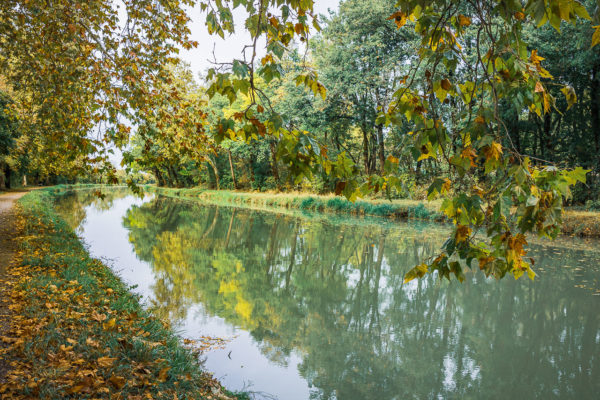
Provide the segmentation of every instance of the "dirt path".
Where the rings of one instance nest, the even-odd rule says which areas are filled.
[[[15,225],[15,214],[14,205],[17,200],[27,193],[27,191],[0,193],[0,336],[5,336],[9,326],[10,311],[8,308],[8,299],[5,298],[5,290],[8,288],[6,282],[8,278],[7,271],[12,263],[15,261],[15,256],[17,248],[17,244],[13,239],[17,234],[17,229]],[[5,361],[0,353],[0,382],[4,381],[4,378],[7,370],[7,366]],[[3,347],[3,341],[0,346]]]

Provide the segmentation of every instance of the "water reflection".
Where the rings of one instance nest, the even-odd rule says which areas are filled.
[[[111,212],[111,207],[95,211],[128,231],[128,238],[138,258],[151,268],[153,279],[148,297],[159,315],[181,325],[184,335],[199,335],[191,330],[218,323],[237,328],[239,344],[259,354],[251,357],[267,359],[262,371],[234,370],[225,366],[227,350],[207,355],[207,363],[218,375],[227,373],[226,383],[236,386],[245,375],[276,375],[281,368],[291,373],[295,384],[283,385],[275,379],[264,379],[255,389],[278,395],[282,399],[304,398],[327,399],[482,398],[597,398],[600,388],[600,331],[598,311],[600,296],[593,295],[600,289],[599,253],[592,248],[536,246],[538,277],[535,282],[506,279],[500,282],[486,280],[480,273],[471,274],[464,284],[440,282],[432,277],[402,285],[403,273],[426,255],[436,251],[443,237],[433,225],[374,223],[350,220],[303,218],[231,208],[220,208],[158,197],[146,203],[130,206],[124,216]],[[62,210],[74,210],[74,223],[82,220],[82,209],[89,200],[78,194],[79,200],[63,199]]]

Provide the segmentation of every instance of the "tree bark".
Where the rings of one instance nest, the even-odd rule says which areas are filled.
[[[378,138],[377,136],[378,141],[379,149],[378,147],[379,152],[380,172],[382,174],[384,173],[385,157],[385,147],[384,142],[383,127],[380,123],[380,125],[377,125],[377,132]]]
[[[153,172],[156,178],[158,185],[163,187],[167,185],[165,185],[165,180],[162,174],[158,168],[154,167],[153,170]]]
[[[276,153],[276,148],[274,140],[270,140],[271,160],[271,165],[273,176],[275,180],[278,191],[280,191],[281,190],[279,173],[278,171]]]
[[[592,99],[590,106],[591,107],[592,131],[596,156],[596,167],[600,167],[600,103],[600,64],[593,67],[591,83],[591,89],[590,91]]]
[[[220,182],[219,173],[215,163],[209,156],[207,159],[207,161],[212,168],[215,176],[216,184],[216,189],[219,190],[220,190]]]
[[[368,133],[364,127],[362,127],[361,130],[363,134],[363,153],[365,172],[367,175],[370,174],[369,145]]]
[[[235,173],[232,161],[232,157],[230,149],[227,149],[229,162],[231,175],[232,177],[232,181],[234,189],[234,190],[238,190],[237,185]]]

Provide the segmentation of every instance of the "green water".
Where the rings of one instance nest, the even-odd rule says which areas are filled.
[[[104,202],[83,191],[62,196],[57,205],[97,257],[103,257],[161,317],[173,322],[183,337],[219,336],[227,343],[204,354],[206,368],[232,389],[250,389],[258,398],[301,399],[495,399],[600,398],[600,248],[597,243],[574,240],[532,245],[531,255],[536,258],[537,281],[506,279],[499,282],[487,279],[479,272],[469,273],[464,284],[428,278],[402,285],[404,273],[426,256],[434,254],[444,240],[445,228],[425,223],[392,223],[376,219],[369,220],[277,214],[229,207],[217,207],[159,197],[141,200],[122,192],[109,192]]]

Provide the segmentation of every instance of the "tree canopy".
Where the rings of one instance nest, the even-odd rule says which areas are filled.
[[[596,94],[599,83],[597,45],[600,39],[594,2],[571,0],[433,0],[342,0],[339,11],[322,20],[314,12],[314,0],[172,0],[56,2],[9,0],[0,4],[0,64],[17,111],[18,126],[25,146],[17,146],[39,175],[73,175],[83,170],[104,171],[114,181],[114,170],[106,156],[112,145],[126,150],[123,160],[128,167],[153,173],[159,184],[183,186],[205,181],[215,185],[290,188],[310,182],[313,189],[331,191],[350,199],[383,193],[389,197],[403,195],[425,184],[428,199],[443,197],[442,211],[456,226],[439,253],[408,272],[407,281],[435,271],[442,277],[463,279],[463,270],[476,264],[488,276],[536,276],[527,257],[527,235],[557,236],[563,207],[572,197],[571,188],[593,170],[590,181],[597,184],[600,165],[600,116]],[[188,9],[196,3],[204,12],[208,32],[223,37],[235,30],[234,9],[242,10],[251,40],[240,58],[217,64],[206,73],[207,85],[199,87],[177,59],[178,49],[196,46],[190,38]],[[581,193],[580,200],[595,200],[595,194]],[[263,39],[267,47],[258,51]]]

